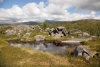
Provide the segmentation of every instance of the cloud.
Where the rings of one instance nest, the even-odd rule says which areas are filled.
[[[80,10],[78,9],[83,10],[96,11],[96,12],[100,11],[100,0],[62,0],[64,1],[60,0],[49,0],[50,3],[53,3],[57,5],[65,5],[65,4],[70,6],[68,7],[75,6],[77,7],[77,10]]]
[[[0,0],[0,3],[4,2],[2,1],[4,0]]]
[[[0,9],[0,20],[8,20],[23,21],[28,21],[39,20],[46,19],[53,20],[68,21],[74,20],[85,19],[89,18],[90,19],[100,19],[100,16],[95,14],[100,10],[98,9],[99,7],[100,6],[96,5],[91,5],[93,2],[96,4],[96,3],[98,4],[99,2],[99,0],[97,0],[98,2],[98,3],[94,1],[93,0],[89,1],[91,0],[83,0],[85,1],[81,0],[73,0],[75,1],[71,0],[62,0],[64,1],[60,0],[49,0],[48,3],[48,4],[43,3],[45,2],[40,2],[39,4],[32,2],[34,3],[29,3],[23,6],[24,7],[20,7],[17,5],[13,5],[12,8],[7,9],[1,8]],[[68,9],[72,7],[72,6],[76,6],[76,10],[88,10],[89,12],[90,13],[85,13],[85,14],[81,12],[80,13],[76,12],[72,13],[68,12]],[[93,7],[98,7],[96,8],[89,8],[90,5],[92,6]],[[81,4],[85,2],[86,2],[85,4]],[[86,8],[85,5],[86,5],[88,6]],[[90,4],[89,5],[88,5],[86,4]],[[84,6],[84,9],[83,7]]]

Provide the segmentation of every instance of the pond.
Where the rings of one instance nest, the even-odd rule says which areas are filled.
[[[65,52],[67,48],[72,48],[78,46],[80,44],[70,44],[58,45],[54,44],[56,43],[50,42],[30,42],[32,43],[28,42],[24,42],[26,43],[20,42],[9,41],[9,43],[11,46],[15,46],[22,47],[23,46],[28,47],[35,50],[40,50],[44,52],[50,52],[51,53],[63,55]],[[59,43],[58,42],[58,44],[59,44]],[[60,44],[61,44],[61,43],[60,42]]]

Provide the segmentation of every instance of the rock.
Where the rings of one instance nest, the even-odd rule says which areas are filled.
[[[100,57],[100,53],[97,53],[93,56],[95,57],[96,55],[99,59]]]
[[[45,36],[41,35],[38,35],[34,36],[37,42],[38,41],[43,41],[45,38]]]
[[[45,31],[48,32],[50,31],[50,28],[46,28]]]
[[[74,50],[73,55],[76,56],[81,56],[85,58],[87,60],[89,60],[89,58],[94,56],[94,54],[90,51],[81,45],[77,46]]]
[[[32,26],[33,31],[34,30],[37,30],[42,31],[42,27],[41,29],[39,25],[36,25]]]
[[[9,29],[5,31],[6,35],[6,36],[15,35],[16,35],[17,32],[15,30],[11,30]]]
[[[27,39],[23,38],[21,39],[19,40],[21,41],[25,41]]]
[[[48,28],[49,32],[49,35],[51,36],[58,37],[56,38],[61,37],[62,37],[67,35],[66,28],[64,27],[58,27],[55,29],[53,28],[49,30]]]
[[[17,33],[17,37],[18,35],[20,38],[21,34],[22,33]]]
[[[30,33],[27,32],[27,34],[26,32],[24,36],[28,36],[29,38],[30,34]]]
[[[66,31],[66,28],[64,27],[57,27],[58,32],[62,32],[62,33],[65,37],[67,33]]]
[[[76,34],[79,36],[77,37],[82,37],[84,35],[80,34]]]
[[[64,46],[65,44],[60,41],[53,41],[53,44],[57,46]]]
[[[73,29],[71,30],[70,31],[69,29],[68,34],[79,34],[83,32],[81,30]]]
[[[81,35],[86,36],[90,36],[90,34],[86,32],[82,32],[84,33]]]
[[[100,37],[100,34],[96,35],[99,37]]]

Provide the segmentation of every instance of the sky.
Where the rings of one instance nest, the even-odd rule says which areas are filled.
[[[100,0],[0,0],[0,21],[4,21],[7,20],[11,21],[24,22],[28,21],[43,20],[55,20],[59,21],[57,20],[62,21],[71,21],[83,19],[100,19]]]

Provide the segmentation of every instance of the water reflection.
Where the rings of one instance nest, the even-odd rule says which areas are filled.
[[[61,55],[65,55],[65,52],[67,48],[72,48],[77,46],[77,44],[73,44],[73,43],[67,45],[59,46],[58,46],[51,42],[36,42],[32,43],[34,42],[30,43],[29,42],[27,43],[28,42],[24,43],[20,42],[9,41],[9,43],[11,46],[15,46],[22,47],[23,46],[31,48],[31,49],[40,50],[44,52],[48,52],[57,54]]]

